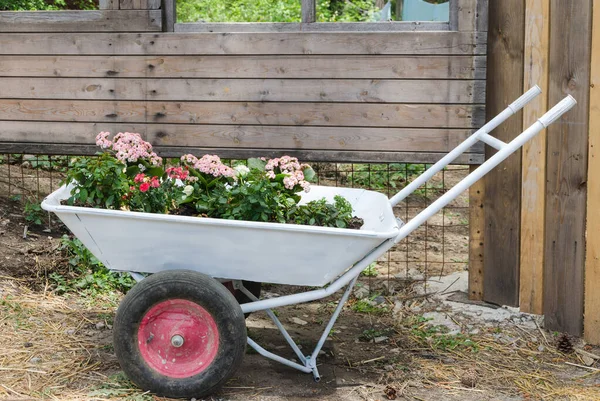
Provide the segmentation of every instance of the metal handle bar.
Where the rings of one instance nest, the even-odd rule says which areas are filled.
[[[511,104],[505,109],[441,159],[423,173],[389,200],[393,207],[400,202],[453,161],[478,141],[481,140],[498,149],[505,145],[503,142],[487,134],[490,132],[511,116],[517,112],[542,92],[539,86],[535,85]]]
[[[570,95],[568,95],[540,118],[533,124],[510,142],[506,144],[495,154],[480,166],[416,216],[400,228],[400,232],[393,242],[397,243],[404,238],[419,226],[457,197],[464,191],[517,150],[542,130],[559,118],[563,114],[569,110],[577,104],[576,100]]]

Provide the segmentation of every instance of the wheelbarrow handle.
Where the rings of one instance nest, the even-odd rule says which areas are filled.
[[[418,188],[453,161],[459,156],[476,143],[481,140],[494,147],[499,148],[505,144],[487,134],[513,115],[542,92],[539,86],[535,85],[517,99],[491,120],[437,162],[390,199],[390,203],[394,206],[411,194]]]

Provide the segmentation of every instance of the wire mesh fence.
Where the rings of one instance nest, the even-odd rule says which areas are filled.
[[[363,274],[369,278],[388,281],[398,279],[425,280],[430,277],[467,269],[469,249],[469,197],[465,192],[397,245]],[[0,158],[0,197],[11,202],[19,202],[25,214],[39,212],[43,217],[42,222],[50,231],[59,223],[56,218],[40,211],[39,204],[44,197],[59,187],[71,160],[71,156],[57,155],[2,154]],[[430,166],[425,164],[390,163],[380,164],[345,163],[310,163],[317,174],[317,184],[370,189],[392,196]],[[428,183],[417,190],[394,208],[396,216],[406,222],[469,173],[469,166],[453,165],[439,172]]]

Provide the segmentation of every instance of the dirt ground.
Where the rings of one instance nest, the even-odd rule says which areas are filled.
[[[515,313],[501,320],[486,320],[486,306],[481,306],[481,316],[457,312],[438,296],[447,293],[451,288],[423,294],[423,280],[381,274],[377,277],[361,277],[361,287],[369,286],[370,294],[383,294],[371,301],[368,313],[360,313],[357,290],[342,313],[319,359],[322,382],[315,383],[311,376],[292,370],[249,351],[237,373],[212,400],[262,400],[275,401],[309,399],[326,400],[482,400],[600,400],[600,350],[574,338],[575,352],[564,354],[556,350],[555,334],[540,329],[531,318]],[[138,389],[123,376],[113,352],[111,326],[115,310],[121,297],[117,292],[90,297],[75,293],[57,295],[48,277],[54,271],[64,271],[66,261],[59,248],[60,231],[31,230],[25,239],[21,204],[0,197],[0,400],[164,400]],[[311,350],[341,294],[318,302],[278,309],[278,316],[308,354]],[[290,359],[293,355],[266,315],[256,312],[246,320],[250,336],[268,349]],[[283,295],[293,289],[285,286],[265,286],[263,296]],[[427,316],[443,316],[447,323],[433,324]],[[449,331],[447,321],[458,329]]]

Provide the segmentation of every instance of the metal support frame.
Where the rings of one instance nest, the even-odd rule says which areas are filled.
[[[302,354],[302,352],[274,313],[271,309],[264,309],[267,314],[272,320],[295,353],[301,364],[288,360],[265,349],[259,345],[248,336],[247,343],[261,355],[303,372],[308,373],[312,372],[315,381],[320,381],[320,376],[317,366],[317,358],[337,319],[349,297],[350,294],[358,278],[357,274],[353,280],[349,283],[342,297],[338,303],[329,321],[312,353],[306,356]],[[233,283],[235,289],[239,289],[249,298],[255,302],[260,300],[244,287],[242,281],[235,280]]]

